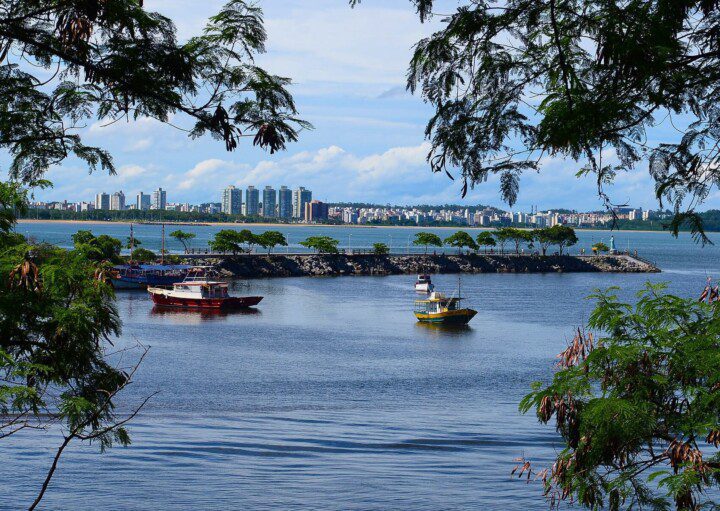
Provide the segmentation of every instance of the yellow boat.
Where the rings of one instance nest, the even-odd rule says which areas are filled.
[[[443,293],[432,292],[427,299],[415,301],[415,305],[414,316],[421,322],[447,324],[467,324],[478,312],[472,309],[459,307],[462,298],[458,297],[446,297]]]

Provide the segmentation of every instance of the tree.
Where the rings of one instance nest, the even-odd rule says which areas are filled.
[[[134,237],[127,237],[125,248],[129,249],[133,249],[135,247],[142,245],[142,241]]]
[[[487,254],[487,247],[493,247],[497,244],[491,232],[485,231],[479,233],[476,239],[477,245],[486,247],[485,251]]]
[[[635,305],[620,302],[611,290],[592,295],[597,304],[590,317],[587,332],[579,329],[571,344],[559,356],[559,369],[549,384],[538,382],[520,404],[521,412],[534,410],[541,423],[553,422],[566,447],[558,452],[552,469],[538,471],[527,461],[517,469],[529,477],[534,474],[543,480],[546,495],[552,504],[570,499],[589,509],[656,509],[699,510],[706,491],[720,486],[720,373],[720,306],[664,294],[664,285],[647,284]]]
[[[373,253],[376,255],[385,255],[389,254],[390,250],[387,244],[383,243],[374,243],[373,246]]]
[[[254,57],[265,50],[266,35],[261,8],[241,0],[231,0],[209,20],[201,34],[178,44],[174,23],[167,18],[143,9],[142,0],[123,0],[54,2],[49,0],[26,2],[0,0],[0,53],[3,63],[0,89],[0,146],[12,155],[9,175],[27,183],[71,155],[85,162],[93,170],[99,168],[114,173],[112,157],[103,149],[84,145],[76,130],[94,116],[104,122],[150,117],[166,124],[174,114],[193,138],[208,134],[224,143],[228,151],[234,150],[242,137],[253,137],[253,143],[274,153],[298,138],[298,131],[312,126],[298,118],[293,100],[287,89],[291,80],[273,75],[256,65]]]
[[[138,248],[132,251],[130,259],[133,261],[144,262],[152,262],[157,260],[157,255],[153,252],[144,248]]]
[[[213,240],[208,243],[212,251],[217,252],[230,252],[235,255],[244,252],[242,245],[244,243],[244,239],[238,231],[229,229],[225,229],[216,233]]]
[[[504,247],[507,242],[511,240],[515,230],[514,228],[506,227],[502,227],[492,232],[492,234],[497,241],[500,247],[500,251],[504,254]]]
[[[474,239],[467,232],[463,231],[458,231],[452,235],[444,239],[444,244],[454,247],[458,247],[458,253],[461,253],[462,248],[466,247],[476,251],[478,248],[478,246]]]
[[[418,246],[424,246],[425,250],[425,254],[427,254],[428,245],[429,246],[441,247],[443,243],[439,236],[432,233],[426,232],[420,232],[415,234],[415,238],[413,241],[413,245]]]
[[[334,254],[338,253],[337,246],[340,241],[327,236],[312,236],[299,243],[303,246],[315,250],[319,253],[330,253]]]
[[[84,254],[85,257],[93,261],[99,262],[103,261],[120,262],[120,255],[122,247],[122,241],[104,234],[96,237],[90,231],[82,230],[71,236],[76,250]]]
[[[183,245],[185,254],[187,254],[189,250],[189,242],[196,237],[196,234],[187,232],[180,230],[175,230],[170,233],[169,236],[174,238]]]
[[[248,252],[252,252],[254,245],[259,244],[259,237],[253,233],[248,229],[242,229],[239,233],[239,238],[242,243],[246,244],[248,248]]]
[[[613,204],[603,188],[619,172],[627,171],[648,157],[659,203],[672,203],[676,214],[670,225],[676,235],[679,226],[689,222],[694,234],[705,240],[701,220],[694,210],[720,181],[719,116],[715,115],[720,93],[720,54],[717,50],[716,31],[720,16],[715,2],[695,0],[681,3],[609,1],[605,2],[554,0],[542,2],[511,0],[498,4],[467,0],[437,21],[442,27],[417,43],[408,71],[408,89],[419,92],[436,110],[425,128],[432,147],[427,158],[434,172],[459,170],[465,182],[464,191],[493,174],[499,175],[501,196],[511,205],[516,201],[522,172],[540,169],[542,155],[566,156],[583,163],[578,175],[594,175],[599,194],[609,208]],[[411,0],[423,22],[433,16],[434,0]],[[683,116],[682,125],[672,120],[677,114]],[[679,136],[665,135],[681,129]],[[537,100],[527,105],[528,96]],[[647,129],[661,127],[651,134]]]
[[[599,242],[592,245],[591,250],[592,248],[593,253],[597,254],[600,253],[607,252],[609,251],[609,247],[605,244],[603,242]]]
[[[35,509],[45,494],[64,450],[73,440],[96,441],[102,451],[114,444],[129,445],[130,439],[125,424],[138,412],[139,408],[122,418],[115,413],[116,397],[132,380],[136,368],[123,370],[110,364],[105,354],[112,338],[120,332],[121,324],[115,304],[107,263],[88,258],[85,249],[98,239],[82,231],[74,236],[79,248],[65,250],[49,245],[32,245],[9,230],[14,223],[13,216],[3,216],[10,222],[0,224],[0,244],[5,248],[0,254],[0,399],[0,440],[18,433],[36,430],[61,429],[63,439],[56,451],[39,493],[28,509]],[[16,211],[26,210],[27,193],[12,184],[0,183],[0,212],[10,205],[19,206]],[[147,351],[141,347],[140,361]]]
[[[510,228],[505,228],[505,234],[508,239],[514,243],[515,247],[516,254],[520,254],[520,247],[524,242],[531,245],[534,239],[534,236],[532,232],[527,230],[509,227]]]
[[[545,256],[548,248],[555,242],[555,239],[551,232],[550,228],[543,228],[539,229],[535,229],[533,232],[533,236],[535,240],[539,243],[541,250],[542,256]]]
[[[578,241],[578,239],[573,228],[568,226],[560,225],[555,225],[549,229],[550,235],[554,240],[554,244],[558,245],[560,255],[563,255],[563,248],[575,245]]]
[[[268,250],[269,255],[275,246],[287,246],[288,244],[285,235],[278,231],[266,231],[258,236],[257,241],[260,246]]]

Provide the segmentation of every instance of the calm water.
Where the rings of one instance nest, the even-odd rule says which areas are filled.
[[[673,293],[696,296],[708,275],[720,276],[717,247],[699,248],[685,238],[674,240],[665,233],[620,233],[615,239],[624,249],[628,235],[631,248],[658,262],[665,272],[658,275],[575,274],[463,276],[462,284],[470,305],[480,311],[468,329],[448,331],[418,325],[410,312],[414,296],[411,276],[268,279],[234,283],[234,293],[265,295],[256,313],[217,315],[155,311],[144,293],[123,292],[117,296],[125,327],[119,346],[138,340],[152,347],[134,386],[123,399],[127,407],[153,391],[161,391],[132,425],[133,446],[99,454],[95,446],[75,445],[63,459],[43,507],[64,510],[330,509],[335,510],[544,509],[540,486],[513,480],[509,475],[516,457],[524,455],[540,464],[549,462],[559,444],[553,430],[517,413],[517,404],[532,381],[550,378],[555,357],[574,327],[584,322],[592,306],[584,297],[595,288],[619,285],[627,298],[646,281],[668,281]],[[40,485],[58,438],[35,433],[0,443],[0,479],[4,493],[0,509],[18,509],[28,505]],[[19,230],[58,244],[66,243],[76,227],[59,224],[22,224]],[[318,229],[339,238],[348,234],[364,242],[407,236],[405,229]],[[449,290],[457,284],[455,276],[436,276],[437,288]],[[95,225],[92,230],[123,236],[127,228]],[[583,243],[608,237],[607,233],[582,232]],[[313,228],[289,228],[296,238],[309,235]],[[214,228],[198,227],[197,233],[212,233]]]

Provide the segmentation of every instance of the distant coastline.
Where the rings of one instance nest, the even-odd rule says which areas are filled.
[[[426,229],[461,230],[469,229],[478,230],[494,230],[498,228],[494,226],[489,227],[475,226],[415,226],[393,225],[369,225],[347,224],[314,224],[292,223],[252,222],[247,223],[203,221],[195,223],[191,222],[151,222],[119,220],[35,219],[18,219],[19,224],[27,223],[31,224],[48,222],[80,225],[99,224],[131,224],[155,225],[159,226],[163,223],[167,226],[190,226],[205,227],[220,226],[240,228],[265,227],[300,228],[316,227],[323,228],[348,228],[352,229],[363,228],[404,229]],[[668,230],[656,229],[606,229],[595,227],[590,228],[573,226],[574,229],[582,231],[615,232],[622,232],[657,233],[670,234]],[[531,231],[534,227],[520,227]],[[710,233],[714,233],[719,231],[706,230]]]

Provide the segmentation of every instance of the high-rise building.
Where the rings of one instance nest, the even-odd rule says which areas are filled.
[[[245,199],[246,207],[246,216],[255,216],[259,215],[259,190],[255,189],[254,186],[249,186],[246,190],[246,195]]]
[[[231,215],[237,215],[241,214],[242,208],[242,194],[241,190],[231,185],[223,190],[221,211],[226,214]]]
[[[152,193],[151,209],[158,210],[165,210],[167,203],[167,192],[161,188],[159,188]]]
[[[103,192],[96,195],[95,202],[95,210],[110,210],[110,196],[106,193]]]
[[[151,197],[149,194],[145,194],[140,191],[136,196],[136,203],[135,205],[137,210],[149,210],[151,205]]]
[[[266,186],[263,191],[263,216],[267,218],[271,218],[276,217],[276,190],[270,186]]]
[[[292,217],[293,210],[292,207],[292,194],[291,190],[286,187],[288,186],[282,186],[278,192],[278,217],[281,218],[288,219]]]
[[[125,210],[125,194],[121,191],[113,193],[110,199],[110,210],[118,210],[120,211]]]
[[[293,217],[297,219],[303,219],[305,212],[305,205],[312,201],[312,193],[310,190],[306,190],[304,187],[300,187],[293,191]]]
[[[307,223],[328,220],[328,204],[322,202],[317,200],[313,200],[310,202],[305,204],[305,212],[304,219]]]

